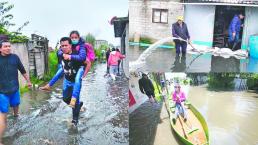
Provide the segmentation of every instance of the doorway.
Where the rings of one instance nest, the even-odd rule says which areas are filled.
[[[228,33],[228,29],[231,22],[234,16],[239,14],[241,13],[245,15],[245,7],[235,6],[216,6],[215,13],[214,29],[213,42],[213,47],[218,47],[222,48],[224,47],[228,48],[229,47],[228,40],[229,38]],[[235,50],[240,49],[241,49],[241,44],[242,42],[240,41],[234,48]],[[243,27],[241,27],[239,39],[240,40],[242,40],[243,31]],[[244,24],[244,22],[242,19],[242,24]]]

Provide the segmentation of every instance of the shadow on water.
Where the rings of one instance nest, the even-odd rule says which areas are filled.
[[[163,102],[158,105],[154,106],[148,101],[144,102],[139,108],[130,114],[129,115],[129,131],[130,129],[129,139],[130,145],[155,145],[154,143],[158,125],[164,122],[163,121],[163,120],[167,120],[169,118],[161,118],[161,113],[162,105],[164,104]],[[174,138],[174,139],[171,140],[174,142],[169,142],[169,144],[167,145],[183,145],[178,139],[175,133],[170,125],[169,126],[171,130],[170,132],[164,132],[161,134],[172,134]]]
[[[161,120],[160,117],[161,109],[161,105],[157,106],[153,106],[149,101],[144,102],[139,108],[130,114],[129,115],[129,131],[130,129],[129,139],[130,145],[153,145],[157,128],[157,127]]]
[[[104,78],[106,68],[106,64],[97,64],[94,71],[88,75],[86,79],[83,80],[82,84],[81,99],[84,103],[85,111],[81,113],[78,126],[77,128],[72,127],[70,122],[71,122],[72,113],[71,108],[64,103],[61,98],[61,85],[57,85],[56,89],[50,93],[47,93],[39,91],[34,94],[33,97],[38,99],[33,100],[27,99],[23,96],[22,105],[26,106],[21,108],[21,116],[17,119],[10,117],[8,119],[8,127],[3,140],[6,145],[40,144],[57,145],[71,144],[92,145],[126,145],[129,141],[128,116],[127,108],[128,102],[128,80],[123,76],[119,77],[117,81],[113,82],[108,78]],[[41,100],[39,96],[44,96]]]

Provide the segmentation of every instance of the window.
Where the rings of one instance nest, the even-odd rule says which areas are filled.
[[[152,22],[155,23],[166,23],[167,25],[168,21],[168,9],[153,9],[152,18]]]

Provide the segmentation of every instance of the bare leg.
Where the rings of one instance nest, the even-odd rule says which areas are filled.
[[[2,143],[2,139],[4,132],[6,128],[6,114],[2,113],[0,113],[0,145],[4,145]]]
[[[19,115],[19,106],[15,107],[13,107],[13,113],[14,117],[18,117]]]

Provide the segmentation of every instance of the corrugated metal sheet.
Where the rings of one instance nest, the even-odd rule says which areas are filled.
[[[258,1],[256,0],[182,0],[186,3],[220,3],[235,4],[247,4],[254,5],[258,5]]]
[[[125,29],[126,25],[126,23],[130,22],[129,21],[128,17],[120,17],[122,18],[117,18],[113,21],[114,27],[115,38],[116,37],[121,37]]]

